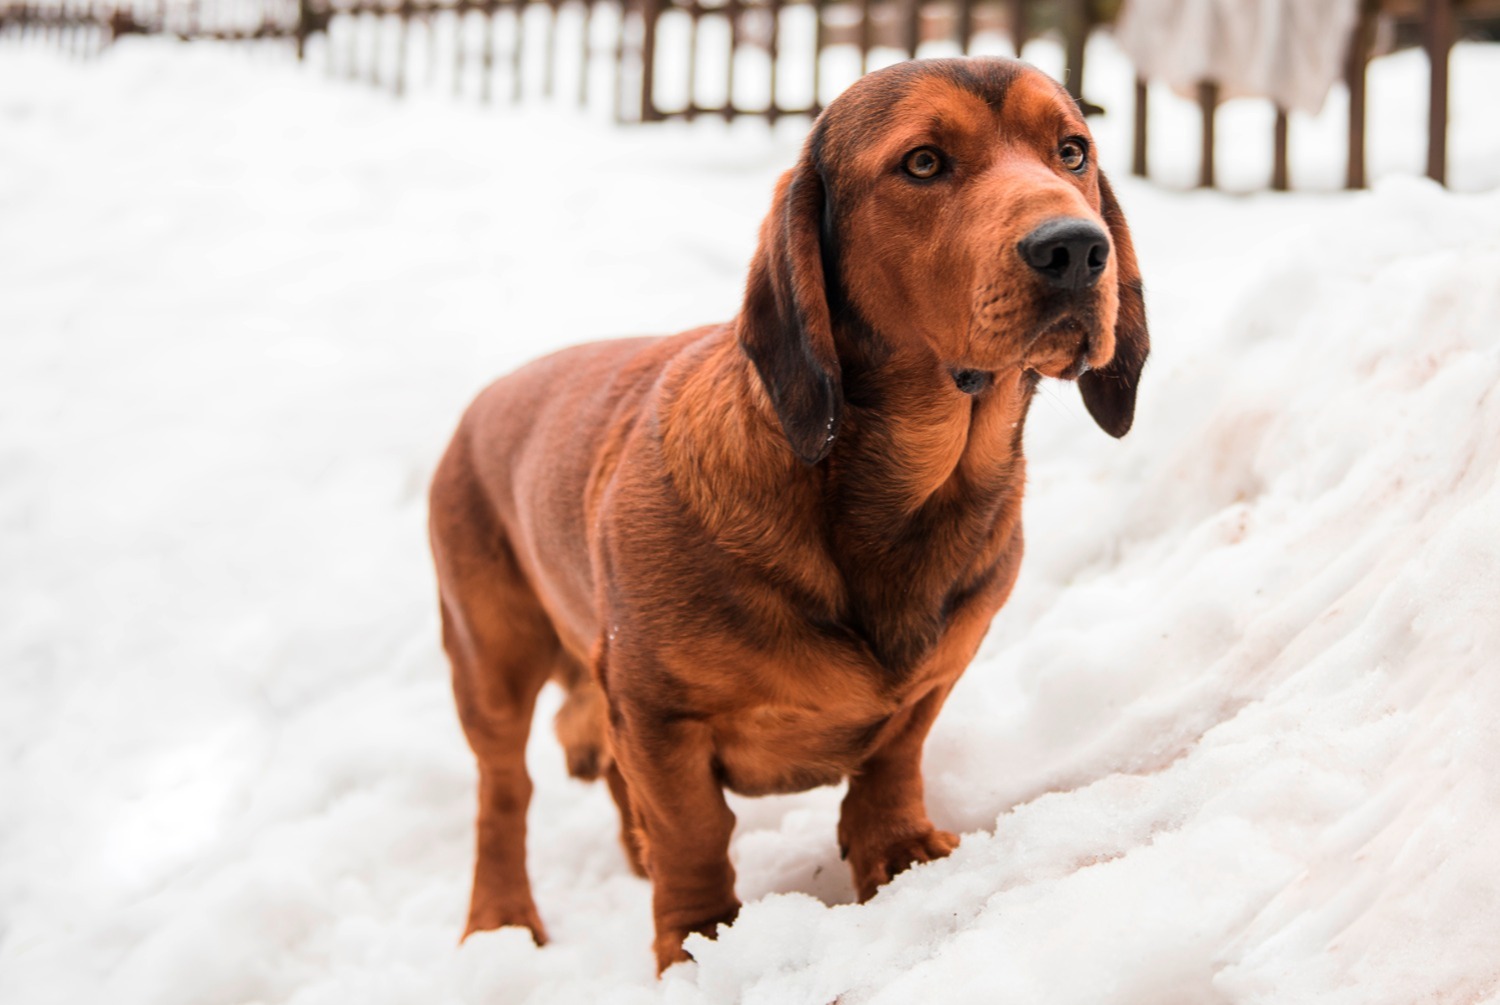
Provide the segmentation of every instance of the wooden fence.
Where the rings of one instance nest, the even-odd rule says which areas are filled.
[[[0,0],[0,37],[49,39],[77,54],[97,53],[124,34],[163,34],[183,39],[283,45],[300,59],[320,60],[329,74],[385,87],[400,96],[417,81],[489,102],[501,96],[514,103],[534,94],[607,109],[619,121],[658,121],[672,118],[811,115],[878,60],[883,63],[922,52],[1018,51],[1028,38],[1045,31],[1062,38],[1068,89],[1089,111],[1095,108],[1084,97],[1084,57],[1090,33],[1116,16],[1121,0],[30,0]],[[1417,31],[1431,58],[1428,175],[1445,179],[1449,53],[1461,16],[1500,10],[1500,0],[1361,0],[1361,18],[1349,48],[1346,78],[1350,104],[1347,185],[1365,185],[1366,70],[1378,15]],[[1206,80],[1198,93],[1203,121],[1199,184],[1214,186],[1217,86]],[[1146,81],[1136,81],[1133,170],[1147,175],[1148,107]],[[1274,125],[1271,187],[1288,187],[1287,114],[1279,110]]]
[[[1378,24],[1383,20],[1387,29],[1401,40],[1417,41],[1429,58],[1427,176],[1446,184],[1450,52],[1460,33],[1460,14],[1490,30],[1500,11],[1498,0],[1360,0],[1357,22],[1348,44],[1344,72],[1349,106],[1345,187],[1353,189],[1366,187],[1367,76]],[[1198,101],[1202,118],[1198,185],[1209,188],[1216,185],[1215,122],[1220,97],[1216,83],[1206,80],[1199,85]],[[1147,155],[1148,102],[1146,81],[1138,80],[1135,86],[1133,172],[1141,177],[1149,174]],[[1273,129],[1273,160],[1269,185],[1276,190],[1289,189],[1288,113],[1278,106]]]
[[[980,35],[1003,38],[1013,53],[1035,32],[1061,30],[1068,40],[1071,67],[1081,68],[1087,34],[1120,0],[154,0],[107,2],[96,0],[0,0],[0,32],[15,38],[48,38],[77,53],[96,54],[124,34],[163,34],[184,39],[289,44],[299,58],[320,57],[331,73],[406,92],[415,63],[429,81],[448,74],[456,92],[490,100],[501,90],[514,101],[535,90],[548,97],[571,94],[586,105],[606,96],[621,121],[654,121],[703,115],[776,117],[812,114],[869,67],[872,59],[911,56],[927,43],[947,42],[953,54],[970,51]],[[1080,76],[1075,68],[1072,88],[1077,95]]]

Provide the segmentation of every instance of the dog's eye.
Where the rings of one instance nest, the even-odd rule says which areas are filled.
[[[935,176],[942,170],[943,164],[941,156],[933,148],[923,147],[912,151],[906,155],[903,164],[903,168],[910,176],[922,180],[926,180]]]
[[[1080,138],[1071,138],[1062,142],[1059,148],[1059,156],[1064,166],[1070,171],[1079,172],[1088,164],[1088,149],[1087,142]]]

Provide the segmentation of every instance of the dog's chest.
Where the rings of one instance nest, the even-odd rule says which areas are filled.
[[[867,755],[891,713],[863,711],[858,716],[838,715],[848,710],[841,707],[822,710],[782,705],[763,705],[742,710],[729,720],[715,725],[715,769],[723,786],[733,791],[750,796],[798,792],[824,785],[835,784],[857,767]]]
[[[775,687],[759,688],[759,698],[713,716],[715,767],[724,786],[743,795],[795,792],[841,781],[900,732],[907,711],[935,690],[951,687],[971,660],[998,605],[997,594],[958,604],[931,633],[923,654],[915,662],[893,670],[870,647],[856,639],[826,640],[806,647],[795,663],[762,663],[755,678],[776,683]]]
[[[802,665],[797,680],[780,690],[776,698],[750,702],[713,718],[715,769],[723,786],[744,795],[791,793],[837,783],[854,772],[898,732],[904,713],[935,688],[947,686],[962,672],[961,639],[951,648],[940,642],[934,654],[901,680],[893,680],[887,669],[870,659],[832,659]]]

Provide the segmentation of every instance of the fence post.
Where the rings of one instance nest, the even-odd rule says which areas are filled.
[[[1429,0],[1425,5],[1425,43],[1430,62],[1428,162],[1427,173],[1429,178],[1446,185],[1446,161],[1449,83],[1449,58],[1455,32],[1452,0]]]
[[[725,0],[723,9],[729,24],[729,56],[726,62],[725,91],[726,97],[722,112],[725,121],[732,121],[737,111],[735,99],[736,57],[740,47],[741,33],[741,18],[744,5],[741,0]]]
[[[971,48],[973,31],[973,7],[972,0],[959,0],[956,15],[955,36],[962,53],[968,54]]]
[[[548,99],[553,98],[556,90],[556,71],[557,27],[559,0],[547,0],[546,6],[548,17],[545,35],[543,58],[544,62],[543,75],[543,98]]]
[[[1082,108],[1084,102],[1082,90],[1086,43],[1089,35],[1090,21],[1086,0],[1064,0],[1061,13],[1066,52],[1066,89]]]
[[[397,9],[398,16],[395,78],[393,82],[393,92],[395,97],[400,98],[404,96],[406,89],[406,78],[408,58],[408,37],[410,29],[410,23],[415,11],[413,0],[401,0]]]
[[[656,27],[662,8],[662,0],[641,0],[642,35],[641,50],[641,87],[640,122],[660,121],[663,117],[655,106],[654,93]],[[730,60],[731,68],[733,63],[733,51]]]
[[[1205,188],[1212,188],[1216,185],[1215,142],[1216,108],[1219,101],[1219,85],[1212,81],[1203,81],[1198,84],[1198,94],[1202,123],[1202,143],[1200,157],[1200,169],[1198,185]]]
[[[385,0],[373,0],[370,7],[371,17],[371,58],[368,81],[371,86],[379,87],[381,82],[380,73],[380,61],[382,53],[382,38],[386,17],[386,11]]]
[[[1029,38],[1030,25],[1028,19],[1027,4],[1028,0],[1009,0],[1010,22],[1013,43],[1016,57],[1020,58],[1025,44]]]
[[[311,0],[297,0],[297,16],[295,26],[295,51],[297,60],[301,62],[305,60],[306,41],[310,33],[311,15]],[[196,3],[193,9],[196,13]]]
[[[821,63],[824,50],[826,46],[825,0],[814,0],[814,58],[812,70],[812,93],[809,111],[811,115],[816,116],[821,112],[822,76]]]
[[[858,44],[860,51],[860,65],[859,72],[862,77],[869,71],[869,56],[873,43],[873,6],[871,0],[860,0],[860,14],[858,24],[859,37]]]
[[[1133,122],[1133,140],[1132,173],[1136,176],[1145,178],[1148,174],[1148,124],[1149,102],[1148,83],[1138,76],[1135,80],[1134,91],[1135,98]]]
[[[1366,186],[1365,150],[1366,144],[1366,121],[1367,69],[1373,30],[1373,0],[1361,0],[1356,24],[1349,42],[1346,66],[1346,78],[1349,94],[1348,139],[1348,154],[1346,174],[1346,188],[1360,189]]]
[[[466,34],[468,29],[470,5],[469,0],[457,0],[454,9],[453,93],[454,98],[462,96],[465,71],[467,44]]]
[[[1273,163],[1271,181],[1271,188],[1276,191],[1285,191],[1289,189],[1288,145],[1289,122],[1287,109],[1278,104],[1276,111],[1273,135]]]
[[[494,0],[484,0],[482,11],[482,41],[481,64],[480,100],[484,104],[491,104],[495,59],[495,17],[497,6]]]
[[[587,109],[590,86],[592,48],[591,44],[594,7],[594,0],[582,0],[583,8],[582,13],[580,55],[580,67],[578,83],[579,106]]]
[[[767,115],[768,121],[773,124],[777,121],[781,110],[778,98],[778,75],[780,52],[779,39],[782,5],[781,0],[769,0],[768,8],[771,25],[768,52],[770,63],[769,86],[769,99]]]
[[[524,95],[525,65],[523,44],[525,33],[525,7],[527,0],[509,0],[514,14],[510,72],[511,76],[511,86],[510,99],[513,105],[519,103]],[[620,36],[620,42],[623,47],[623,29]]]

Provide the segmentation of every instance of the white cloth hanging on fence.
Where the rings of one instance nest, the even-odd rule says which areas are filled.
[[[1144,79],[1163,82],[1191,97],[1201,81],[1217,81],[1222,98],[1249,96],[1268,98],[1283,107],[1316,113],[1322,106],[1332,84],[1342,76],[1347,45],[1357,19],[1357,0],[1127,0],[1115,31],[1119,43]]]

